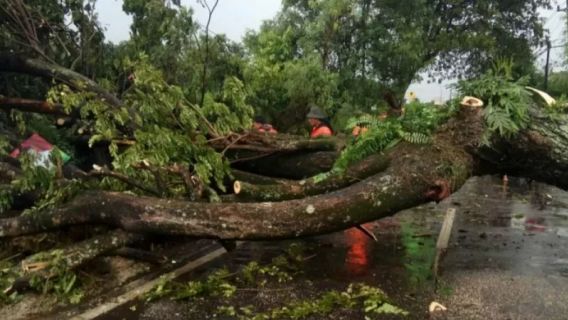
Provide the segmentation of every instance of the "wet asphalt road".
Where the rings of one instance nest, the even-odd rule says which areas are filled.
[[[380,241],[374,242],[355,229],[305,240],[306,244],[316,247],[317,254],[304,265],[303,277],[322,292],[331,287],[345,286],[353,282],[362,282],[382,288],[398,304],[411,312],[409,319],[568,319],[568,192],[548,186],[512,178],[504,185],[501,177],[481,177],[471,179],[460,191],[440,204],[430,204],[400,213],[393,217],[365,225],[376,234]],[[255,242],[248,243],[216,262],[215,266],[232,265],[243,265],[251,261],[266,261],[282,252],[291,242]],[[148,305],[138,304],[136,315],[123,311],[111,317],[104,316],[99,319],[188,319],[186,302],[159,301]],[[435,242],[446,210],[451,207],[458,209],[448,251],[441,263],[440,276],[436,284],[433,280],[431,267],[435,253]],[[446,312],[430,314],[427,307],[434,300],[449,308]],[[202,319],[209,319],[211,314],[205,306]],[[196,272],[191,278],[200,277]],[[334,319],[358,319],[338,317]]]

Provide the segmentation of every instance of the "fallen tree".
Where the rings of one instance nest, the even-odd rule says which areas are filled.
[[[385,154],[391,164],[386,170],[351,186],[337,191],[296,200],[277,202],[247,203],[196,203],[136,196],[127,194],[98,191],[84,193],[61,207],[26,216],[0,220],[0,237],[9,237],[40,232],[69,225],[98,223],[140,233],[179,234],[208,238],[231,239],[267,239],[297,237],[332,232],[377,219],[420,204],[433,199],[431,191],[439,180],[448,181],[454,191],[458,189],[469,176],[477,172],[476,162],[472,151],[476,151],[484,129],[481,109],[462,111],[467,114],[450,122],[436,135],[433,145],[418,145],[402,143]]]
[[[121,246],[136,240],[129,235],[141,234],[182,235],[199,238],[256,240],[300,237],[329,233],[379,219],[430,201],[440,201],[461,187],[469,177],[487,173],[501,173],[518,174],[568,189],[568,117],[562,109],[545,109],[532,106],[527,110],[527,123],[514,134],[500,135],[489,130],[484,110],[479,107],[463,107],[435,132],[428,143],[400,142],[341,171],[315,176],[332,168],[343,142],[337,139],[311,140],[290,136],[242,133],[210,138],[206,143],[245,172],[235,171],[234,195],[222,198],[223,203],[193,202],[178,196],[169,196],[168,189],[174,179],[181,179],[190,194],[200,186],[196,168],[177,163],[157,167],[153,162],[131,166],[133,177],[105,168],[78,174],[78,179],[108,179],[120,181],[125,192],[81,189],[76,195],[30,214],[0,219],[0,238],[9,238],[51,231],[70,226],[97,224],[124,231],[128,236]],[[117,246],[111,245],[93,250],[83,261],[117,250]],[[3,180],[14,180],[21,171],[4,168]],[[196,141],[207,139],[201,132],[195,130]],[[299,181],[270,178],[266,174],[291,179],[304,179]],[[135,139],[128,147],[133,148],[144,141]],[[146,182],[138,182],[135,177],[146,177]],[[147,181],[152,181],[156,186],[148,186]],[[30,71],[33,65],[28,65],[25,70]]]
[[[391,215],[399,211],[433,200],[438,200],[440,181],[447,181],[452,191],[457,190],[470,176],[486,173],[488,165],[523,170],[525,176],[566,188],[567,174],[563,151],[568,145],[568,136],[565,131],[551,130],[550,121],[534,121],[529,128],[509,140],[498,139],[492,143],[492,147],[480,146],[485,127],[481,109],[464,109],[434,136],[432,145],[421,145],[402,143],[387,152],[383,156],[374,158],[373,165],[387,169],[360,182],[336,191],[320,190],[322,194],[305,197],[301,199],[276,202],[244,203],[194,203],[181,200],[161,199],[122,193],[98,191],[86,192],[60,207],[32,215],[0,220],[0,237],[11,237],[36,233],[71,225],[86,224],[103,224],[137,233],[147,233],[185,235],[203,238],[234,239],[269,239],[305,236],[332,232]],[[533,110],[532,116],[536,119],[543,116],[539,110]],[[307,188],[320,188],[312,181]],[[280,184],[286,188],[293,189],[290,184]],[[499,153],[503,156],[498,161],[494,160]],[[260,189],[266,186],[255,186]]]

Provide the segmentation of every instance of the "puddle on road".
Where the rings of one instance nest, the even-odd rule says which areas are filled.
[[[423,319],[429,303],[435,299],[444,299],[454,290],[461,290],[459,283],[449,281],[442,296],[434,290],[431,268],[435,255],[435,243],[446,209],[450,207],[457,207],[457,216],[451,239],[449,252],[442,264],[442,282],[445,272],[454,276],[474,271],[485,270],[505,270],[514,275],[552,274],[562,277],[568,276],[568,256],[564,249],[568,243],[568,193],[552,187],[535,183],[530,184],[526,180],[510,178],[508,185],[504,187],[500,177],[481,177],[472,179],[457,193],[439,205],[430,204],[402,212],[393,217],[364,225],[377,236],[378,242],[374,241],[358,229],[351,229],[330,235],[305,239],[300,242],[310,249],[311,254],[303,265],[302,275],[296,281],[309,280],[315,289],[324,291],[330,288],[345,287],[354,282],[360,282],[379,287],[387,293],[396,304],[410,311],[413,318]],[[285,251],[292,241],[248,242],[212,265],[217,266],[228,266],[233,270],[243,266],[251,261],[268,262]],[[138,302],[135,308],[122,308],[98,319],[136,319],[140,314],[143,319],[162,319],[145,311],[153,305]],[[183,279],[195,279],[205,274],[207,270],[198,270]],[[128,309],[137,309],[136,313],[129,313]]]

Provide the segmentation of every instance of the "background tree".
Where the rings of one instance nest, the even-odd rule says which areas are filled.
[[[395,98],[390,100],[392,104],[400,104],[403,95],[412,81],[417,80],[420,73],[426,71],[433,77],[466,77],[475,75],[486,70],[497,57],[512,57],[517,63],[517,75],[525,73],[532,68],[532,47],[541,43],[544,31],[536,8],[549,6],[548,1],[537,0],[517,1],[446,1],[426,0],[409,2],[382,0],[343,0],[325,1],[285,0],[282,10],[274,20],[266,23],[257,34],[250,33],[246,42],[253,61],[278,64],[285,60],[318,59],[324,72],[330,72],[337,77],[337,94],[332,96],[333,104],[326,106],[332,113],[341,108],[367,111],[376,106],[386,93]],[[319,99],[317,92],[314,97],[303,100],[302,105]],[[274,83],[274,91],[278,92],[278,85]],[[297,103],[285,107],[297,108]]]

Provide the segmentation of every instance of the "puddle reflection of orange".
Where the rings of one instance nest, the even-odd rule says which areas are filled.
[[[345,235],[348,246],[348,250],[345,259],[345,269],[349,275],[361,275],[365,274],[369,267],[370,261],[370,257],[369,253],[372,240],[360,230],[356,228],[352,228],[345,231]],[[365,225],[366,229],[372,230],[372,225]]]

